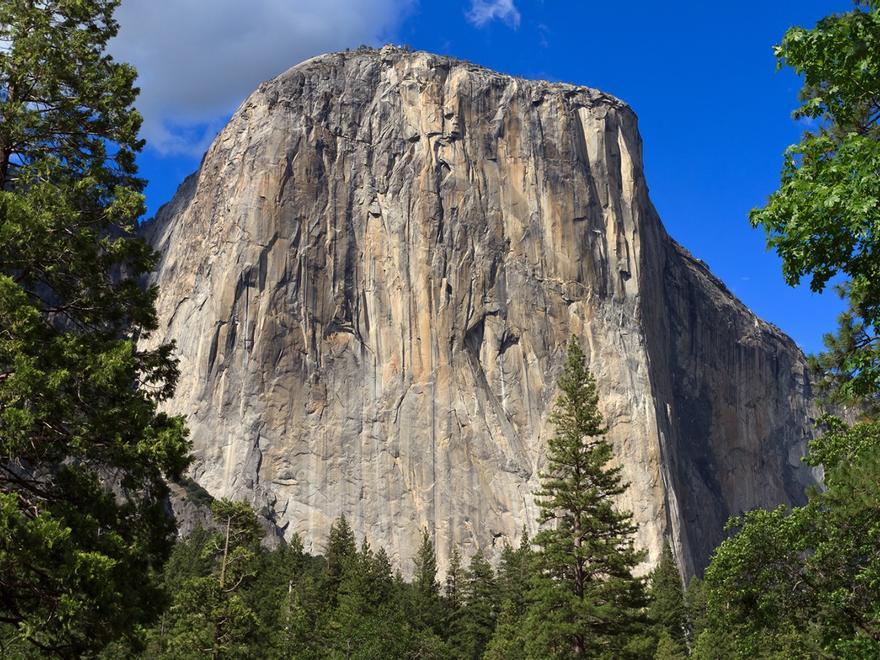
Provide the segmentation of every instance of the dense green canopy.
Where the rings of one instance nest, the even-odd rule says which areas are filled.
[[[149,576],[168,553],[174,527],[162,508],[166,490],[162,477],[178,475],[187,463],[188,445],[182,421],[157,412],[157,405],[172,393],[177,373],[168,345],[146,350],[136,344],[155,328],[154,290],[142,287],[141,278],[153,265],[153,252],[133,234],[143,209],[142,181],[137,178],[134,158],[142,143],[136,138],[141,119],[133,107],[135,70],[105,55],[106,42],[117,32],[112,16],[118,2],[106,0],[5,0],[0,6],[0,542],[0,635],[32,643],[45,652],[73,656],[95,648],[153,618],[163,604]]]

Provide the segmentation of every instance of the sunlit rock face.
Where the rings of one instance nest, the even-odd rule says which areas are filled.
[[[724,286],[667,235],[647,195],[636,115],[620,100],[589,88],[514,78],[445,57],[388,48],[327,55],[304,62],[257,89],[243,104],[209,149],[200,168],[145,230],[162,257],[157,274],[161,330],[155,339],[176,340],[182,376],[170,409],[188,416],[196,457],[191,474],[210,494],[247,500],[269,513],[288,536],[298,531],[312,551],[322,551],[332,520],[344,512],[358,535],[386,548],[407,573],[423,527],[433,536],[443,568],[453,547],[497,555],[505,541],[517,544],[523,527],[535,532],[535,492],[552,428],[548,421],[569,337],[580,340],[596,376],[612,442],[630,488],[620,501],[639,523],[638,541],[655,561],[667,537],[688,575],[703,569],[729,515],[758,506],[798,502],[812,475],[799,462],[810,434],[810,393],[803,356],[790,339],[749,312]]]

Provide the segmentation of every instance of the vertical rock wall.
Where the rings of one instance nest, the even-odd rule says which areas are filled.
[[[647,196],[636,117],[623,102],[589,88],[512,78],[451,59],[387,48],[315,57],[262,86],[242,105],[211,146],[200,168],[145,229],[162,256],[158,272],[161,339],[176,339],[183,376],[170,409],[188,416],[197,457],[191,475],[213,495],[244,498],[267,510],[287,533],[299,532],[313,551],[321,551],[332,520],[344,512],[357,532],[387,549],[407,573],[423,526],[433,533],[442,567],[455,544],[467,555],[479,547],[492,555],[507,541],[516,544],[523,524],[534,532],[534,492],[551,428],[547,421],[569,336],[581,340],[597,380],[617,457],[631,486],[622,501],[640,525],[638,542],[656,559],[667,535],[688,573],[702,569],[728,515],[755,506],[798,501],[811,474],[798,462],[809,434],[809,389],[802,355],[789,339],[751,314],[722,285],[666,235]]]

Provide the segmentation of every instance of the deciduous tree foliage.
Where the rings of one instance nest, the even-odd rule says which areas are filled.
[[[822,436],[811,444],[806,462],[823,468],[825,490],[812,491],[807,505],[792,510],[754,511],[732,520],[729,527],[736,533],[716,550],[706,574],[707,609],[705,627],[696,640],[695,654],[701,657],[817,657],[880,658],[880,424],[875,419],[880,398],[880,347],[877,333],[880,320],[880,256],[878,250],[880,206],[880,2],[860,2],[852,12],[825,18],[811,30],[791,28],[776,51],[781,64],[790,65],[804,77],[803,104],[794,115],[817,120],[819,127],[787,152],[781,186],[764,209],[753,211],[752,221],[768,230],[769,241],[783,259],[784,274],[793,285],[809,274],[814,290],[821,290],[836,274],[847,278],[842,290],[851,306],[841,318],[840,332],[827,338],[828,351],[812,361],[832,402],[851,404],[860,418],[851,426],[829,415],[821,421]]]
[[[141,287],[141,278],[155,263],[151,249],[133,234],[143,209],[142,181],[136,177],[135,154],[141,147],[137,134],[141,119],[133,108],[135,71],[105,54],[106,42],[116,33],[115,0],[4,0],[0,5],[0,620],[2,637],[24,639],[47,653],[74,656],[99,648],[154,617],[163,603],[150,578],[169,552],[173,526],[163,511],[164,477],[176,477],[187,464],[188,445],[182,420],[157,413],[157,405],[171,394],[178,374],[168,345],[146,351],[135,343],[155,328],[154,290]]]
[[[826,490],[812,493],[807,505],[793,510],[754,511],[730,522],[739,531],[716,550],[706,576],[709,621],[700,648],[716,648],[723,644],[741,656],[769,649],[781,655],[823,656],[853,658],[880,657],[880,423],[863,424],[850,428],[836,420],[826,434],[812,444],[808,462],[824,467]]]
[[[880,8],[878,0],[858,2],[855,11],[822,19],[811,31],[797,26],[789,30],[775,50],[780,66],[790,66],[803,77],[802,104],[793,115],[816,122],[817,128],[804,134],[802,141],[786,150],[781,185],[764,208],[752,211],[751,223],[766,230],[769,244],[782,258],[784,275],[792,286],[809,276],[811,289],[821,292],[835,275],[847,280],[841,291],[849,300],[849,310],[842,316],[840,333],[827,339],[829,350],[817,365],[831,395],[838,399],[877,403],[880,384],[880,178]]]

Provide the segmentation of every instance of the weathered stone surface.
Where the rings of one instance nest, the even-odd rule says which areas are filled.
[[[434,535],[442,567],[453,545],[492,552],[535,522],[534,492],[550,427],[546,420],[570,335],[582,341],[597,378],[613,444],[631,488],[622,501],[640,523],[639,541],[655,560],[667,535],[688,574],[702,569],[728,515],[760,505],[797,502],[812,475],[799,462],[809,435],[809,388],[802,354],[788,338],[750,313],[703,267],[667,236],[647,195],[636,116],[623,102],[597,91],[570,85],[516,79],[448,58],[387,48],[327,55],[304,62],[261,87],[245,101],[210,148],[201,167],[146,229],[163,256],[158,271],[161,338],[177,340],[183,377],[170,409],[187,415],[196,449],[192,476],[214,496],[234,496],[268,508],[288,534],[298,530],[313,550],[321,551],[332,519],[344,512],[358,533],[387,548],[407,572],[423,526]]]

